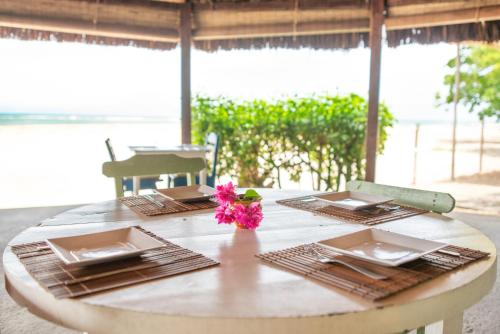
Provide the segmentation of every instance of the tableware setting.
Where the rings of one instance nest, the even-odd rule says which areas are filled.
[[[383,196],[368,194],[360,192],[348,191],[342,192],[334,192],[316,195],[311,196],[314,198],[325,202],[333,206],[342,208],[350,210],[359,210],[364,209],[371,208],[378,205],[384,204],[393,200],[393,198]]]
[[[218,265],[218,262],[201,254],[173,243],[139,226],[134,226],[125,228],[60,238],[50,238],[44,241],[12,246],[12,250],[30,273],[42,286],[57,298],[74,298],[166,277],[188,273],[193,271]]]
[[[374,263],[380,265],[394,267],[415,260],[426,254],[436,251],[447,246],[447,244],[418,238],[374,228],[367,229],[341,236],[316,242],[317,245],[329,249],[334,252],[347,256]]]
[[[73,236],[47,239],[46,241],[51,250],[69,267],[84,266],[119,260],[141,255],[147,251],[153,250],[164,246],[163,243],[150,236],[139,229],[131,227],[102,232],[85,234]]]
[[[195,185],[191,186],[186,186],[163,189],[155,189],[152,194],[145,194],[130,196],[119,198],[119,201],[137,213],[149,216],[154,216],[187,212],[214,208],[220,205],[215,200],[215,189],[205,185]]]
[[[481,259],[488,258],[489,254],[481,251],[414,238],[410,248],[398,243],[397,239],[403,235],[391,236],[386,240],[387,235],[384,230],[381,235],[377,235],[381,230],[373,231],[369,229],[317,242],[269,252],[256,255],[260,259],[278,268],[294,272],[310,279],[344,290],[368,300],[377,301],[388,297],[441,275]],[[375,237],[370,239],[369,233],[373,233]],[[384,243],[376,245],[380,240]]]
[[[282,199],[276,201],[278,204],[296,209],[312,212],[312,213],[351,223],[355,223],[372,226],[393,220],[405,218],[426,213],[427,210],[397,203],[394,199],[386,196],[377,196],[360,192],[347,191],[345,192],[332,192],[315,195],[303,196],[294,198]]]
[[[306,250],[317,258],[321,263],[325,264],[329,263],[333,264],[337,263],[345,266],[353,270],[373,279],[380,280],[387,279],[387,276],[381,275],[371,271],[361,266],[355,265],[341,260],[337,257],[328,257],[324,255],[316,249],[315,245],[311,245],[307,247],[306,246]]]
[[[211,187],[204,185],[193,185],[191,186],[185,186],[172,188],[162,189],[154,189],[153,192],[166,198],[170,200],[185,203],[204,201],[210,200],[215,195],[215,189]]]

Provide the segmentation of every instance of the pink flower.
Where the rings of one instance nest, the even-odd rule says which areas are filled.
[[[234,207],[234,215],[237,222],[249,229],[254,229],[258,227],[263,218],[262,210],[259,202],[255,202],[247,206],[240,204],[236,204]]]
[[[233,211],[229,202],[225,202],[227,203],[222,204],[215,209],[215,218],[217,219],[218,223],[219,224],[223,223],[224,224],[230,224],[235,221],[235,217]]]
[[[217,185],[216,187],[216,191],[215,195],[217,199],[220,204],[230,203],[234,203],[234,202],[237,197],[235,190],[235,188],[231,181],[225,185]]]

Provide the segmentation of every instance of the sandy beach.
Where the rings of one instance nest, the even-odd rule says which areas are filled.
[[[70,124],[16,125],[0,126],[0,151],[2,155],[0,163],[0,182],[2,189],[0,196],[0,208],[36,207],[88,203],[114,198],[114,190],[113,181],[101,175],[101,164],[109,159],[104,143],[105,138],[111,138],[118,159],[125,159],[131,155],[127,145],[180,144],[180,125],[176,122],[171,123]],[[462,176],[462,182],[449,183],[451,160],[451,126],[444,124],[421,125],[420,130],[417,157],[416,184],[413,185],[415,124],[398,124],[391,130],[384,153],[378,158],[377,171],[377,182],[381,183],[404,186],[413,186],[444,191],[454,191],[457,197],[462,193],[476,197],[482,194],[496,195],[500,194],[500,185],[486,181],[480,182],[466,180],[468,176],[479,172],[479,142],[480,128],[479,123],[458,125],[458,134],[456,176]],[[486,140],[483,164],[483,174],[500,170],[500,124],[487,124],[485,135]],[[308,175],[300,184],[285,182],[284,188],[311,189]],[[473,185],[480,194],[470,193]]]

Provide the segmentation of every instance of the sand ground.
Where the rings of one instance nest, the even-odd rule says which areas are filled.
[[[127,145],[178,144],[180,140],[180,128],[178,123],[136,123],[132,124],[73,124],[0,126],[0,208],[12,208],[68,205],[99,201],[114,198],[114,182],[101,174],[101,164],[109,159],[103,140],[111,138],[118,159],[125,159],[131,155]],[[490,178],[479,179],[470,176],[479,172],[479,124],[459,125],[458,132],[456,171],[461,183],[449,183],[451,160],[451,127],[447,125],[422,125],[420,130],[415,179],[413,184],[415,153],[414,147],[415,135],[415,125],[400,124],[391,129],[384,153],[377,160],[377,182],[381,183],[447,191],[461,198],[474,193],[474,197],[500,195],[499,183],[492,184]],[[486,142],[483,163],[483,173],[500,171],[500,124],[488,124],[485,133]],[[311,189],[309,174],[305,175],[301,183],[284,182],[284,189]],[[493,200],[485,209],[490,213],[498,203]],[[472,190],[467,186],[474,185]]]

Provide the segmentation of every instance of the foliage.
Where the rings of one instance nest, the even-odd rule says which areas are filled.
[[[243,194],[242,199],[245,200],[256,200],[262,197],[253,189],[249,189]]]
[[[280,186],[284,172],[294,181],[299,181],[303,173],[310,172],[315,189],[338,189],[341,179],[349,180],[363,177],[364,169],[364,149],[367,115],[367,103],[362,97],[353,94],[346,96],[316,96],[300,98],[291,98],[272,101],[257,100],[238,102],[222,97],[214,98],[198,95],[193,102],[193,125],[195,142],[201,143],[207,132],[217,132],[221,138],[220,156],[218,168],[221,174],[225,174],[238,179],[238,185],[247,187]],[[379,110],[379,153],[383,150],[388,128],[393,124],[393,117],[386,106],[382,104]]]
[[[468,108],[468,112],[477,112],[480,119],[487,117],[496,117],[497,121],[500,120],[500,50],[494,47],[481,46],[477,47],[461,48],[461,58],[459,96],[459,102]],[[453,70],[452,73],[448,74],[444,77],[444,83],[447,88],[447,95],[443,97],[437,94],[436,98],[440,104],[453,104],[454,100],[455,86],[455,75],[456,57],[447,62],[447,67]]]

